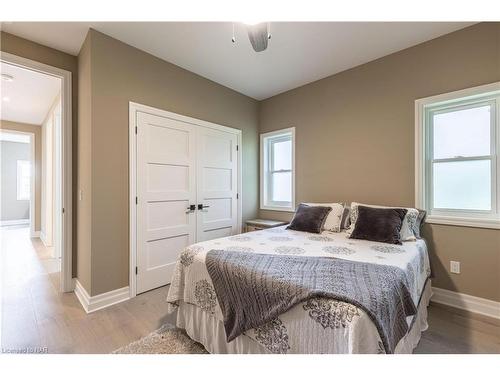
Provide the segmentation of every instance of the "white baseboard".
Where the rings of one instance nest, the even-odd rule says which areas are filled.
[[[439,288],[433,287],[433,295],[430,301],[457,308],[467,311],[480,314],[498,319],[500,319],[500,302],[498,302],[482,298],[460,293]]]
[[[31,237],[34,238],[39,238],[40,236],[40,231],[34,231],[36,232],[32,232]]]
[[[18,225],[29,224],[31,220],[27,219],[20,219],[18,220],[8,220],[0,221],[0,226],[9,226]]]
[[[45,246],[47,246],[46,243],[46,236],[44,232],[42,231],[40,231],[40,233],[39,237],[41,241],[42,241]]]
[[[75,289],[74,291],[78,299],[87,313],[90,313],[127,300],[130,298],[129,293],[129,286],[122,288],[118,289],[94,296],[90,296],[89,294],[76,278],[75,280]]]
[[[46,232],[40,231],[39,237],[43,243],[45,247],[53,247],[53,244],[49,243],[48,242],[47,237],[45,233]]]

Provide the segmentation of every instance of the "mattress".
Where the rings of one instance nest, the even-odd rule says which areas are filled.
[[[198,243],[184,249],[177,262],[167,299],[169,312],[177,313],[178,326],[185,329],[192,338],[202,343],[210,352],[219,353],[367,353],[385,353],[380,336],[372,320],[362,309],[348,303],[326,298],[318,298],[300,303],[271,321],[246,332],[231,342],[224,345],[223,318],[205,262],[207,252],[213,249],[294,256],[304,256],[333,257],[357,261],[397,266],[406,273],[412,298],[419,311],[417,316],[408,317],[409,331],[396,352],[409,352],[416,344],[415,339],[426,326],[426,308],[430,294],[430,265],[425,241],[421,239],[405,242],[401,246],[369,241],[349,239],[345,232],[336,233],[326,232],[318,234],[287,230],[283,226]],[[213,343],[206,340],[209,333],[212,337]]]

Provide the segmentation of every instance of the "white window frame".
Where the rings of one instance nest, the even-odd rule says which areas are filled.
[[[291,212],[295,212],[295,127],[291,127],[284,129],[260,134],[260,209],[269,210]],[[272,144],[286,137],[291,137],[292,147],[292,169],[288,170],[272,171],[272,155],[269,155]],[[286,172],[291,172],[291,178],[292,182],[291,191],[291,202],[283,202],[269,201],[268,198],[272,189],[270,176],[274,173],[283,173]]]
[[[427,216],[426,223],[500,229],[500,86],[500,82],[494,83],[467,89],[416,100],[415,105],[415,201],[418,208],[427,210]],[[443,113],[461,108],[475,107],[486,104],[492,105],[491,152],[490,156],[472,157],[464,157],[434,160],[432,154],[432,113]],[[432,163],[447,161],[466,161],[469,160],[491,160],[491,182],[492,206],[490,211],[449,209],[436,209],[432,207]]]
[[[30,176],[30,179],[28,196],[26,198],[22,193],[21,188],[22,184],[21,177],[22,179],[21,173],[23,168],[22,167],[23,164],[27,164],[30,165],[30,173],[32,172],[31,169],[31,162],[28,160],[17,160],[16,173],[17,186],[16,187],[16,196],[18,201],[29,201],[31,198],[31,182],[32,176]]]

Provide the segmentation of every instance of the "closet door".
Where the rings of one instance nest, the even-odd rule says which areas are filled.
[[[198,205],[197,220],[197,242],[236,234],[238,209],[237,204],[237,169],[238,165],[237,150],[237,135],[230,133],[207,128],[199,127],[197,139],[197,201]]]
[[[137,210],[137,294],[170,283],[176,260],[183,249],[196,241],[196,211],[189,210],[189,206],[196,204],[196,126],[167,118],[138,112],[137,117],[137,191],[138,195]]]

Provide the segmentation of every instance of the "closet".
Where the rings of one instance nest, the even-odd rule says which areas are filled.
[[[241,225],[239,198],[239,145],[240,131],[238,130],[158,110],[150,111],[136,110],[134,120],[136,128],[135,133],[135,147],[136,229],[136,293],[140,293],[169,283],[179,254],[185,247],[194,243],[231,235],[238,233]]]

